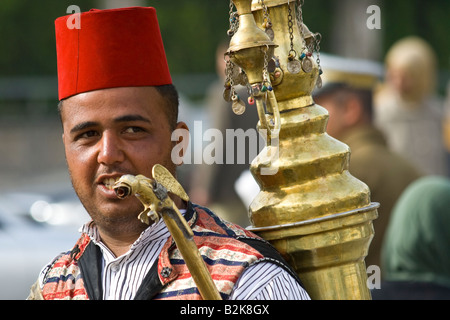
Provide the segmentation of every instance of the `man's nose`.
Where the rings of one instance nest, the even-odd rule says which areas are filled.
[[[109,165],[115,164],[124,161],[124,154],[121,141],[114,133],[110,132],[104,132],[101,139],[99,146],[98,159],[98,163]]]

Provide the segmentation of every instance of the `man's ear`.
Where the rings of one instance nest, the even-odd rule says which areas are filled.
[[[190,135],[188,126],[183,122],[178,122],[176,127],[172,133],[171,137],[172,145],[173,145],[171,155],[172,160],[175,165],[179,165],[183,164],[183,158],[187,151],[189,144]]]

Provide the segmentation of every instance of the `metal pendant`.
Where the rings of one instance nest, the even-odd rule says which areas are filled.
[[[306,57],[302,60],[301,65],[302,69],[305,73],[309,73],[311,72],[313,68],[313,64],[310,58]]]
[[[223,97],[226,102],[231,102],[231,87],[225,87],[224,91],[223,92]]]
[[[238,77],[237,78],[236,83],[237,83],[243,86],[247,86],[246,85],[248,81],[247,76],[244,71],[241,70]]]
[[[240,68],[235,65],[234,64],[231,70],[230,75],[233,84],[239,84],[240,82],[240,74],[241,74],[239,69]]]
[[[296,60],[292,60],[287,63],[287,69],[290,73],[295,74],[299,73],[302,68],[300,61]]]
[[[233,112],[237,115],[242,115],[245,111],[246,107],[244,102],[236,96],[234,96],[233,99],[232,108]]]
[[[265,29],[266,34],[267,34],[272,42],[274,39],[274,32],[272,28],[270,27],[269,27]]]
[[[316,82],[316,85],[318,89],[322,88],[323,83],[322,80],[321,76],[319,75]]]

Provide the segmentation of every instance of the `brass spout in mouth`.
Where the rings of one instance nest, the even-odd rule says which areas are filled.
[[[113,189],[115,192],[118,198],[123,199],[133,194],[133,187],[136,183],[137,181],[134,175],[124,175],[118,180],[117,180],[113,187]]]
[[[118,198],[123,199],[127,197],[131,194],[131,187],[125,184],[121,184],[117,186],[116,186],[113,188]]]

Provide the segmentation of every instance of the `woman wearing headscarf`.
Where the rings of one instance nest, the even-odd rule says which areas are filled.
[[[372,299],[450,299],[450,180],[444,177],[427,176],[416,181],[408,187],[399,199],[393,210],[382,248],[382,271],[385,281],[381,283],[381,289],[372,290]]]

